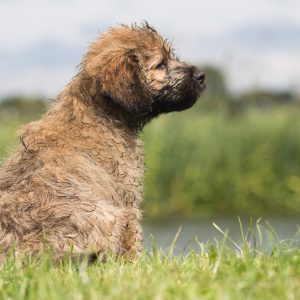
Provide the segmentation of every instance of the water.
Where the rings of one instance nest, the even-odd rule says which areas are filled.
[[[196,239],[200,242],[214,242],[215,238],[221,240],[224,236],[213,226],[213,222],[219,226],[224,231],[228,230],[228,234],[233,240],[239,244],[241,244],[241,232],[239,222],[237,217],[228,217],[226,218],[202,219],[195,220],[185,219],[169,219],[165,221],[147,222],[143,223],[144,237],[144,245],[146,249],[150,249],[152,244],[152,237],[161,248],[167,251],[172,243],[177,232],[181,227],[181,230],[175,244],[174,253],[178,254],[183,253],[187,253],[190,249],[199,250],[199,245],[196,241]],[[270,223],[278,236],[279,240],[285,240],[293,238],[298,230],[297,225],[300,224],[300,217],[274,217],[270,218],[261,219],[260,224],[267,228],[266,220]],[[269,248],[272,242],[266,233],[263,236],[263,247]],[[244,231],[245,233],[250,225],[249,218],[245,219],[241,219]],[[234,245],[229,242],[230,246],[234,247]]]

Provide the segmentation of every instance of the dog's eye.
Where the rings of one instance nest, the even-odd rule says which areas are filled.
[[[164,61],[160,62],[156,67],[156,69],[163,69],[167,67],[166,62]]]

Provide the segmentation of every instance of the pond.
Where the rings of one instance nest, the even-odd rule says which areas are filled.
[[[200,251],[199,243],[212,242],[214,243],[216,238],[220,241],[225,236],[212,224],[215,224],[223,231],[227,233],[233,241],[240,245],[242,240],[241,230],[238,217],[228,217],[224,218],[204,219],[172,219],[148,222],[144,222],[143,226],[144,234],[144,248],[151,249],[154,240],[163,250],[168,251],[177,233],[179,232],[174,248],[174,254],[186,254],[191,249]],[[281,241],[295,238],[299,242],[300,240],[299,235],[295,235],[299,231],[298,224],[300,224],[300,217],[271,217],[269,218],[262,218],[259,222],[262,228],[262,248],[270,249],[277,239]],[[241,222],[243,227],[244,235],[247,236],[247,230],[251,224],[249,218],[241,218]],[[252,226],[257,237],[258,233],[256,226],[257,221],[255,218]],[[228,241],[227,244],[232,248],[236,247],[232,242]],[[272,234],[272,227],[277,234]],[[249,240],[254,240],[250,238]]]

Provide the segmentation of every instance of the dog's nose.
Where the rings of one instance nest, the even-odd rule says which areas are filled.
[[[201,84],[204,83],[205,77],[205,73],[203,72],[198,72],[200,73],[195,73],[192,75],[196,80],[200,81]]]

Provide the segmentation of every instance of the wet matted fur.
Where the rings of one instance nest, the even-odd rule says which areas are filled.
[[[78,73],[58,97],[47,114],[40,119],[25,126],[20,136],[20,142],[14,154],[3,165],[0,170],[0,247],[3,254],[13,247],[17,252],[35,255],[43,251],[46,243],[58,255],[68,252],[72,248],[73,253],[104,253],[108,251],[114,255],[131,259],[138,256],[142,248],[142,231],[139,223],[141,216],[139,205],[142,200],[144,168],[142,144],[138,136],[144,125],[159,114],[187,109],[195,103],[204,86],[204,75],[191,66],[181,62],[174,54],[171,45],[167,42],[148,24],[130,27],[123,25],[112,29],[101,35],[90,47],[82,62]]]

